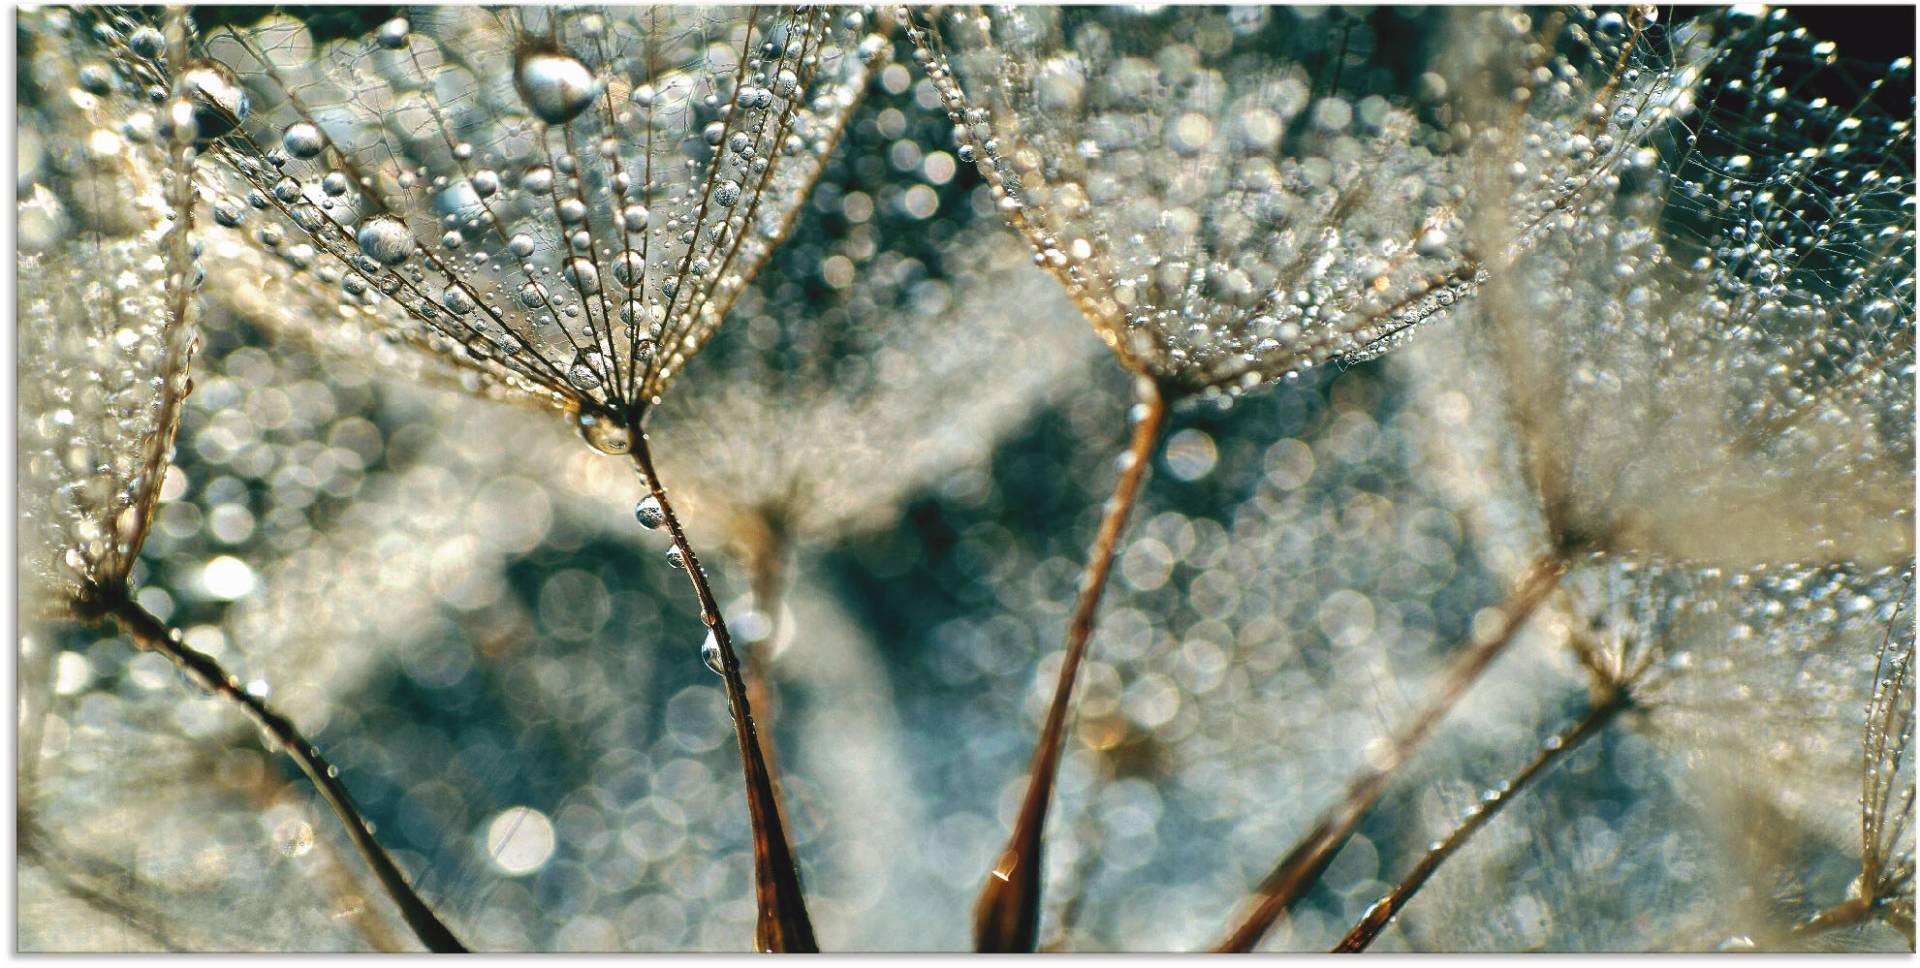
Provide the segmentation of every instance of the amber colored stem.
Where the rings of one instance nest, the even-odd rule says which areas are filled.
[[[1140,411],[1113,495],[1107,502],[1071,619],[1056,687],[1032,762],[1027,790],[1010,838],[981,891],[974,910],[975,948],[982,952],[1033,952],[1037,945],[1041,890],[1043,833],[1077,675],[1093,630],[1095,612],[1102,596],[1121,533],[1138,495],[1167,416],[1167,401],[1158,389],[1144,382]]]
[[[1391,780],[1449,710],[1515,638],[1518,631],[1559,582],[1566,560],[1555,554],[1536,560],[1503,605],[1504,618],[1496,632],[1457,655],[1421,708],[1393,740],[1381,762],[1366,769],[1351,782],[1343,799],[1317,822],[1256,889],[1257,902],[1249,914],[1214,950],[1225,952],[1249,952],[1281,917],[1306,895]]]
[[[291,721],[240,685],[215,659],[181,642],[177,633],[120,589],[100,590],[88,603],[89,609],[114,620],[139,647],[160,653],[203,688],[236,704],[291,757],[343,823],[354,846],[376,876],[422,944],[432,952],[463,953],[467,950],[417,893],[373,835],[372,830],[337,777],[338,772]]]
[[[796,862],[784,831],[775,784],[755,728],[749,695],[738,658],[709,583],[657,476],[651,458],[647,438],[637,425],[630,430],[633,441],[632,458],[661,509],[672,540],[679,550],[702,609],[702,619],[712,633],[720,651],[726,692],[732,708],[737,742],[742,759],[751,828],[753,832],[758,918],[754,942],[757,950],[777,952],[814,952],[818,950],[805,903]]]
[[[1592,706],[1580,720],[1542,745],[1534,757],[1501,788],[1491,791],[1475,804],[1445,839],[1430,849],[1397,885],[1373,903],[1332,952],[1336,953],[1357,953],[1365,950],[1430,878],[1454,854],[1482,827],[1496,817],[1507,805],[1551,767],[1598,734],[1631,704],[1628,690],[1616,687]]]

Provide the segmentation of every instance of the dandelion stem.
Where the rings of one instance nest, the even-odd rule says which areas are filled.
[[[357,850],[397,906],[421,943],[433,952],[463,953],[467,950],[411,886],[377,840],[343,784],[337,779],[337,771],[291,721],[247,690],[213,658],[183,643],[174,630],[128,596],[124,587],[99,589],[87,606],[96,614],[111,618],[139,647],[161,654],[202,687],[235,703],[291,757],[341,820]]]
[[[1868,919],[1872,912],[1872,904],[1869,898],[1863,895],[1850,898],[1820,912],[1794,925],[1788,932],[1790,937],[1804,938],[1856,925]]]
[[[679,550],[702,609],[702,617],[715,638],[721,656],[722,670],[742,760],[754,847],[758,919],[755,937],[756,950],[779,952],[813,952],[818,950],[803,896],[797,865],[784,831],[775,784],[755,729],[749,696],[738,659],[712,590],[654,469],[646,436],[636,424],[630,431],[634,443],[631,454],[652,495],[659,504],[674,545]]]
[[[1250,952],[1269,929],[1309,891],[1388,784],[1441,719],[1514,639],[1525,622],[1558,584],[1566,559],[1557,553],[1536,560],[1502,605],[1503,619],[1496,631],[1457,656],[1425,703],[1395,737],[1382,758],[1358,775],[1348,786],[1345,796],[1298,842],[1254,892],[1258,900],[1251,912],[1214,950],[1225,952]]]
[[[1101,597],[1122,530],[1136,500],[1166,420],[1168,402],[1160,389],[1148,381],[1142,381],[1141,399],[1132,437],[1114,492],[1107,502],[1070,622],[1064,655],[1051,705],[1034,754],[1027,791],[1010,838],[980,894],[974,912],[975,948],[983,952],[1033,952],[1037,943],[1041,894],[1042,840],[1053,784],[1063,743],[1073,686],[1094,626],[1094,616]]]
[[[1334,953],[1357,953],[1365,950],[1435,872],[1477,832],[1549,768],[1605,729],[1631,703],[1629,691],[1615,687],[1594,703],[1580,720],[1542,744],[1537,754],[1505,784],[1482,798],[1443,841],[1431,848],[1393,889],[1375,901],[1336,947]]]

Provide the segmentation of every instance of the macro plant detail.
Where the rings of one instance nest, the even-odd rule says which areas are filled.
[[[536,7],[37,9],[19,16],[18,371],[20,375],[19,942],[23,950],[872,950],[1895,950],[1912,948],[1913,58],[1892,10],[1858,20],[1776,8]]]

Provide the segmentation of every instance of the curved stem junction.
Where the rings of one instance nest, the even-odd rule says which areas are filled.
[[[1503,604],[1503,620],[1494,632],[1458,655],[1443,674],[1439,684],[1391,742],[1380,761],[1353,779],[1341,801],[1325,813],[1255,890],[1257,901],[1249,914],[1214,950],[1226,952],[1249,952],[1281,917],[1307,894],[1392,779],[1450,709],[1514,639],[1521,627],[1558,584],[1565,567],[1565,558],[1555,553],[1535,561]]]
[[[1479,830],[1497,816],[1503,808],[1556,763],[1603,731],[1622,711],[1631,706],[1630,692],[1625,687],[1613,688],[1592,705],[1577,723],[1545,740],[1533,758],[1498,789],[1489,789],[1464,815],[1460,822],[1445,839],[1435,843],[1394,888],[1374,902],[1334,949],[1335,953],[1362,953],[1441,866]]]

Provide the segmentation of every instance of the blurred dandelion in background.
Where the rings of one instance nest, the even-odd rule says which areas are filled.
[[[1914,169],[1912,12],[1758,8],[533,8],[34,8],[17,17],[18,947],[28,951],[1194,950],[1911,950],[1913,939]]]

